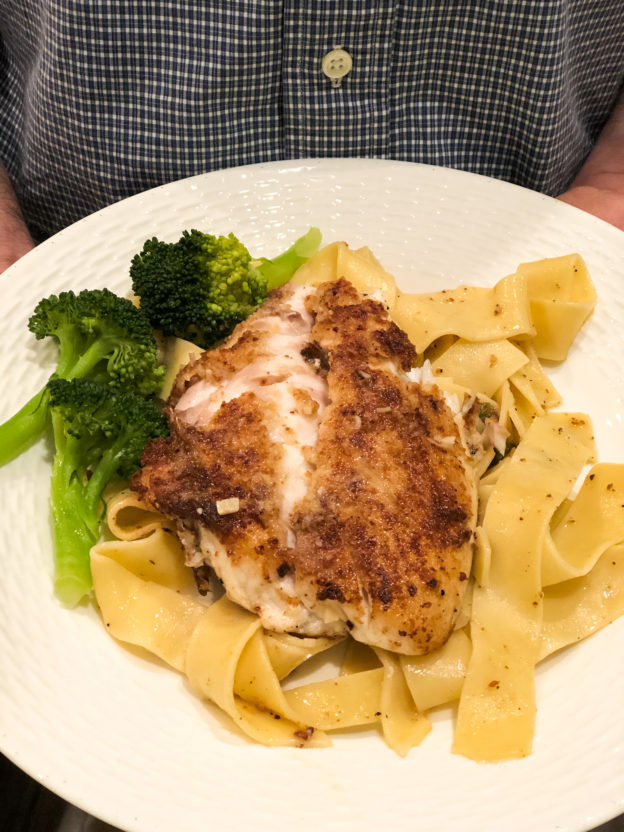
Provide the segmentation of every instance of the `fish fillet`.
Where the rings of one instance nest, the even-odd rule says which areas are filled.
[[[476,482],[461,419],[436,385],[419,380],[413,347],[379,302],[363,296],[347,281],[339,280],[316,287],[283,286],[220,347],[207,352],[180,372],[168,403],[171,437],[150,442],[132,485],[143,498],[176,521],[188,563],[201,577],[210,566],[232,600],[259,615],[265,628],[310,636],[350,634],[364,643],[408,654],[425,654],[446,642],[459,612],[471,566],[476,518]]]

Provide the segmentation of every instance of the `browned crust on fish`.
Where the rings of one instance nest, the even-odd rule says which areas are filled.
[[[355,289],[343,281],[310,300],[317,318],[311,334],[329,350],[330,369],[327,377],[331,403],[323,414],[316,455],[317,465],[306,497],[295,512],[293,523],[297,537],[296,555],[293,559],[298,584],[309,604],[336,601],[342,605],[352,625],[378,628],[393,649],[408,652],[428,652],[443,643],[449,635],[465,589],[463,577],[470,572],[475,507],[474,494],[466,470],[458,427],[438,388],[430,387],[426,392],[384,368],[390,358],[398,362],[403,369],[409,369],[414,352],[403,332],[388,321],[382,305],[370,300],[356,305]],[[455,437],[454,449],[439,446],[437,439]]]
[[[261,555],[266,564],[267,574],[276,568],[282,560],[280,553],[285,543],[285,533],[279,526],[279,504],[275,486],[275,472],[279,463],[279,448],[269,441],[266,406],[251,393],[245,394],[222,405],[207,428],[201,428],[186,424],[169,411],[172,430],[170,437],[149,443],[143,455],[143,467],[132,479],[132,488],[144,499],[165,515],[179,519],[186,530],[199,525],[208,528],[219,538],[233,564],[249,557],[257,558]],[[231,497],[239,498],[239,509],[235,513],[220,515],[216,506],[220,501]]]

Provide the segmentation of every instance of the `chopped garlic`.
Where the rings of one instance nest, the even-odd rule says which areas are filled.
[[[486,421],[484,435],[491,443],[494,448],[501,456],[505,456],[507,448],[506,447],[506,442],[510,432],[504,426],[494,419],[488,418]]]
[[[240,501],[238,497],[233,497],[229,498],[216,501],[216,510],[219,515],[226,515],[238,512],[240,507]]]
[[[435,379],[429,359],[426,359],[421,367],[415,367],[405,374],[409,381],[419,384],[425,387],[435,384]]]

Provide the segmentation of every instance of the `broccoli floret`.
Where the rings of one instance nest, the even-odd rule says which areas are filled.
[[[83,291],[77,294],[71,291],[51,296],[40,301],[29,321],[28,327],[38,340],[52,335],[59,343],[59,356],[56,374],[60,378],[93,377],[117,386],[136,389],[146,395],[159,390],[165,368],[158,366],[156,342],[149,322],[144,313],[127,298],[120,297],[107,289]]]
[[[89,557],[90,550],[99,537],[103,514],[102,494],[107,484],[116,476],[127,478],[139,467],[141,454],[148,439],[166,436],[169,431],[167,421],[154,402],[140,395],[92,380],[82,378],[73,380],[53,379],[48,382],[55,449],[51,485],[51,502],[55,550],[55,592],[64,604],[74,607],[92,587]]]
[[[69,379],[78,377],[92,379],[148,394],[156,391],[162,383],[165,368],[158,365],[156,342],[150,325],[144,313],[128,299],[119,297],[107,289],[83,291],[77,294],[69,291],[41,299],[29,321],[29,328],[38,340],[51,336],[58,342],[59,352],[55,377]],[[0,427],[0,466],[21,454],[43,434],[48,423],[49,411],[49,391],[45,386],[12,417]]]
[[[130,269],[133,290],[140,298],[141,306],[153,327],[168,335],[174,335],[207,348],[227,336],[237,324],[249,316],[266,298],[267,292],[287,281],[294,273],[319,247],[321,232],[313,228],[286,251],[272,260],[253,261],[247,249],[233,234],[218,237],[195,230],[186,231],[176,243],[166,243],[154,238],[146,241],[141,252],[134,256]]]

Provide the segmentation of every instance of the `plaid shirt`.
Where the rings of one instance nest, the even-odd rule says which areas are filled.
[[[317,0],[0,0],[0,153],[37,237],[42,237],[111,202],[162,183],[209,170],[254,162],[302,157],[359,156],[412,160],[464,169],[508,180],[554,195],[563,190],[574,176],[609,114],[624,78],[624,2],[620,0]],[[354,66],[338,88],[321,72],[322,56],[338,45],[349,51]]]

